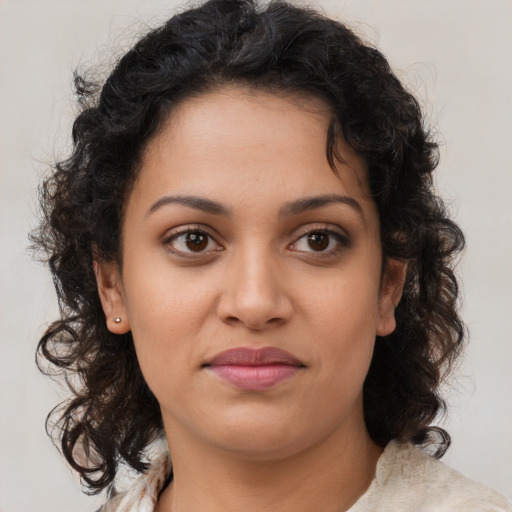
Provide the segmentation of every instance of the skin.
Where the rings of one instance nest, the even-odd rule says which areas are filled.
[[[376,335],[385,336],[395,329],[394,310],[401,296],[405,267],[391,260],[383,276],[378,213],[369,191],[364,160],[340,141],[342,160],[334,173],[325,156],[329,112],[320,101],[227,87],[181,103],[144,151],[140,172],[127,200],[123,228],[122,266],[109,262],[96,263],[99,290],[110,331],[122,334],[131,329],[142,373],[159,402],[174,467],[174,482],[164,491],[158,505],[158,512],[270,511],[344,511],[365,491],[372,479],[381,449],[370,440],[363,418],[362,387],[370,363]],[[205,370],[204,364],[222,351],[237,347],[275,347],[288,351],[305,365],[293,376],[264,391],[246,392]],[[163,199],[169,196],[195,196],[218,202],[229,215]],[[295,212],[289,205],[305,198],[335,194],[346,199]],[[187,229],[204,243],[187,245]]]

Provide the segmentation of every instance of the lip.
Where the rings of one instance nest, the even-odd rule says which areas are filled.
[[[286,351],[273,347],[268,347],[256,349],[241,347],[222,352],[206,363],[203,367],[218,377],[240,389],[250,391],[259,391],[271,388],[292,377],[306,366],[303,363]]]

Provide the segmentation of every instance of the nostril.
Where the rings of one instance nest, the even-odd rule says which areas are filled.
[[[290,319],[293,313],[293,307],[289,297],[282,286],[282,282],[270,273],[269,267],[265,266],[266,275],[256,275],[248,276],[240,275],[234,270],[220,295],[216,308],[217,315],[225,324],[233,326],[239,325],[252,330],[256,331],[271,327],[276,327]],[[250,266],[246,265],[242,269],[247,273]],[[258,272],[262,272],[261,263],[257,268]]]

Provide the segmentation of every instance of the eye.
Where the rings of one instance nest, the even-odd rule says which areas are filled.
[[[205,231],[197,229],[188,229],[183,231],[173,234],[164,241],[164,245],[173,253],[184,255],[191,255],[223,250],[223,247],[217,243],[213,237]]]
[[[350,243],[347,236],[331,230],[326,229],[316,230],[310,231],[298,238],[290,247],[291,250],[301,252],[318,253],[322,255],[333,255],[338,253],[341,249],[349,247]]]

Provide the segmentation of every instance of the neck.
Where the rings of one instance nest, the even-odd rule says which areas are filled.
[[[239,455],[228,454],[189,443],[182,439],[177,443],[170,442],[174,476],[172,484],[163,492],[156,510],[158,512],[237,512],[241,510],[245,512],[309,512],[316,509],[325,512],[339,512],[347,510],[366,490],[374,477],[376,464],[383,450],[372,441],[364,429],[340,442],[339,436],[334,435],[300,453],[283,458],[263,460],[248,460]]]

